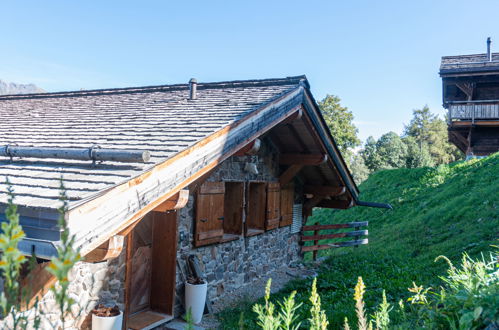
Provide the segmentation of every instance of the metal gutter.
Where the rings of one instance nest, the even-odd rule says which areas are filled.
[[[379,208],[392,209],[394,208],[390,205],[392,204],[385,203],[369,202],[357,200],[356,203],[356,205],[361,206]]]

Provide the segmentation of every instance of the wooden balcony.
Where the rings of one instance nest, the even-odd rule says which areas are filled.
[[[452,102],[448,103],[447,107],[449,111],[449,125],[459,125],[459,121],[466,125],[473,124],[495,125],[499,125],[499,100],[477,100],[479,101],[474,101]]]

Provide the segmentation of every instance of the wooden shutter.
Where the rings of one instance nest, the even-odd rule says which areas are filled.
[[[281,215],[280,222],[280,227],[291,225],[293,221],[293,215],[294,193],[294,184],[290,183],[281,189],[280,204]]]
[[[200,188],[197,195],[196,214],[195,239],[195,246],[200,246],[220,242],[223,237],[224,204],[224,199],[225,187],[223,182],[205,182]]]
[[[280,187],[279,183],[272,182],[267,184],[267,193],[266,214],[265,229],[268,230],[274,229],[279,226],[280,214]]]

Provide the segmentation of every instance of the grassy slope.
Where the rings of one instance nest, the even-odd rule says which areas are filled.
[[[407,289],[413,282],[437,288],[440,283],[437,276],[444,274],[447,267],[443,262],[433,262],[436,256],[445,255],[457,263],[462,253],[466,252],[477,257],[481,252],[490,250],[490,245],[496,243],[499,225],[499,153],[483,160],[457,163],[436,168],[386,170],[374,174],[360,186],[362,200],[392,203],[394,210],[389,210],[359,207],[344,211],[335,211],[324,209],[316,210],[309,222],[334,223],[369,220],[369,245],[357,249],[349,248],[325,251],[332,256],[320,268],[318,285],[323,305],[334,328],[338,328],[345,316],[354,321],[352,293],[358,276],[362,276],[367,287],[366,300],[368,308],[380,300],[382,290],[386,288],[388,299],[392,304],[409,296]],[[220,316],[227,328],[237,328],[240,312],[244,312],[245,328],[256,328],[248,303],[242,304],[240,309],[224,312]],[[298,299],[307,303],[309,282],[297,280],[275,296],[278,300],[293,290],[298,290]],[[300,318],[305,319],[309,316],[304,312]]]

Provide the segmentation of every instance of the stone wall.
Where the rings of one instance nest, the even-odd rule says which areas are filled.
[[[241,236],[236,240],[197,248],[193,246],[194,232],[194,212],[195,198],[194,191],[196,187],[190,187],[191,193],[187,206],[180,211],[179,228],[179,245],[177,257],[181,264],[185,269],[186,258],[191,254],[197,255],[202,262],[202,266],[208,282],[208,293],[210,300],[214,303],[225,295],[245,285],[249,284],[258,277],[264,276],[272,271],[285,266],[300,259],[299,234],[290,234],[290,226],[274,229],[259,235],[249,237]],[[259,181],[274,182],[278,181],[279,170],[277,160],[277,152],[268,144],[264,143],[258,155],[250,156],[233,156],[222,163],[206,181]],[[176,313],[180,313],[182,309],[183,289],[183,281],[182,276],[177,268],[177,290]],[[243,169],[248,162],[257,164],[258,174],[249,173]]]

